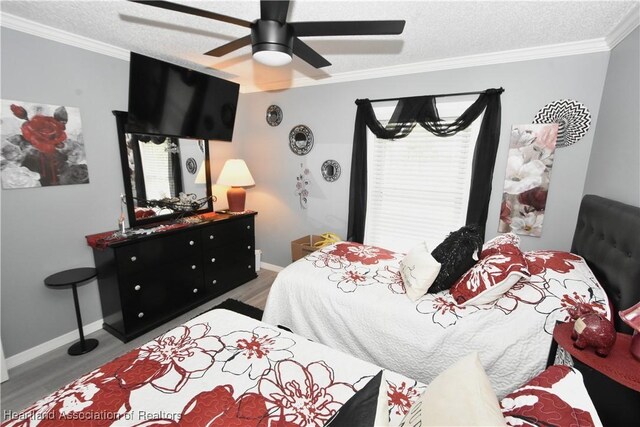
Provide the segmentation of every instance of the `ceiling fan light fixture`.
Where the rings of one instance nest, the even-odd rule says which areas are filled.
[[[288,65],[292,60],[292,56],[288,53],[276,50],[258,50],[253,53],[253,58],[257,61],[265,65],[274,67]]]

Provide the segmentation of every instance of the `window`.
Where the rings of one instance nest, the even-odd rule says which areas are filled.
[[[166,198],[175,197],[176,193],[173,183],[175,181],[172,176],[172,163],[171,154],[177,145],[173,139],[168,138],[161,144],[156,144],[152,142],[140,143],[140,148],[146,191],[146,200],[156,200]]]
[[[452,231],[465,225],[474,149],[482,119],[481,115],[469,128],[450,137],[443,138],[433,135],[418,124],[407,137],[396,140],[379,139],[369,130],[367,142],[368,186],[366,219],[364,243],[383,247],[400,252],[407,252],[415,245],[424,240],[432,250]],[[466,102],[438,103],[439,115],[446,121],[451,121],[461,115],[470,104]],[[376,108],[376,114],[383,126],[387,123],[393,112],[394,107]]]

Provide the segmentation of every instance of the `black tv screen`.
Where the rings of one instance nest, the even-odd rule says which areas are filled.
[[[127,132],[210,140],[209,139],[231,141],[233,132],[239,89],[238,84],[212,76],[132,52],[130,60],[130,72]]]

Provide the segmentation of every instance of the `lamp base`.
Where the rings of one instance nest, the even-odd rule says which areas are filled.
[[[229,208],[228,207],[229,212],[244,212],[245,208],[246,192],[244,188],[240,187],[230,187],[227,191],[227,196]]]

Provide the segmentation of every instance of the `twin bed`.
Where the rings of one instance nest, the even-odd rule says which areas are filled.
[[[502,402],[504,415],[522,393],[549,393],[566,375],[554,373],[544,388],[535,376],[543,371],[555,321],[567,319],[569,309],[585,303],[617,320],[617,310],[640,301],[640,209],[588,195],[582,204],[572,250],[583,257],[546,251],[527,254],[535,273],[525,284],[522,280],[492,306],[458,308],[445,293],[427,296],[413,304],[404,294],[396,269],[400,254],[345,242],[319,251],[281,271],[271,291],[263,323],[225,310],[211,310],[74,381],[7,420],[6,426],[111,425],[152,426],[182,425],[264,427],[321,426],[384,367],[390,425],[397,426],[433,377],[464,355],[476,350],[499,398],[533,378],[531,386],[506,397]],[[591,425],[599,425],[599,418],[591,406],[571,413],[588,414]],[[575,407],[575,387],[571,387],[563,400]],[[300,335],[290,333],[273,325],[285,325]]]

